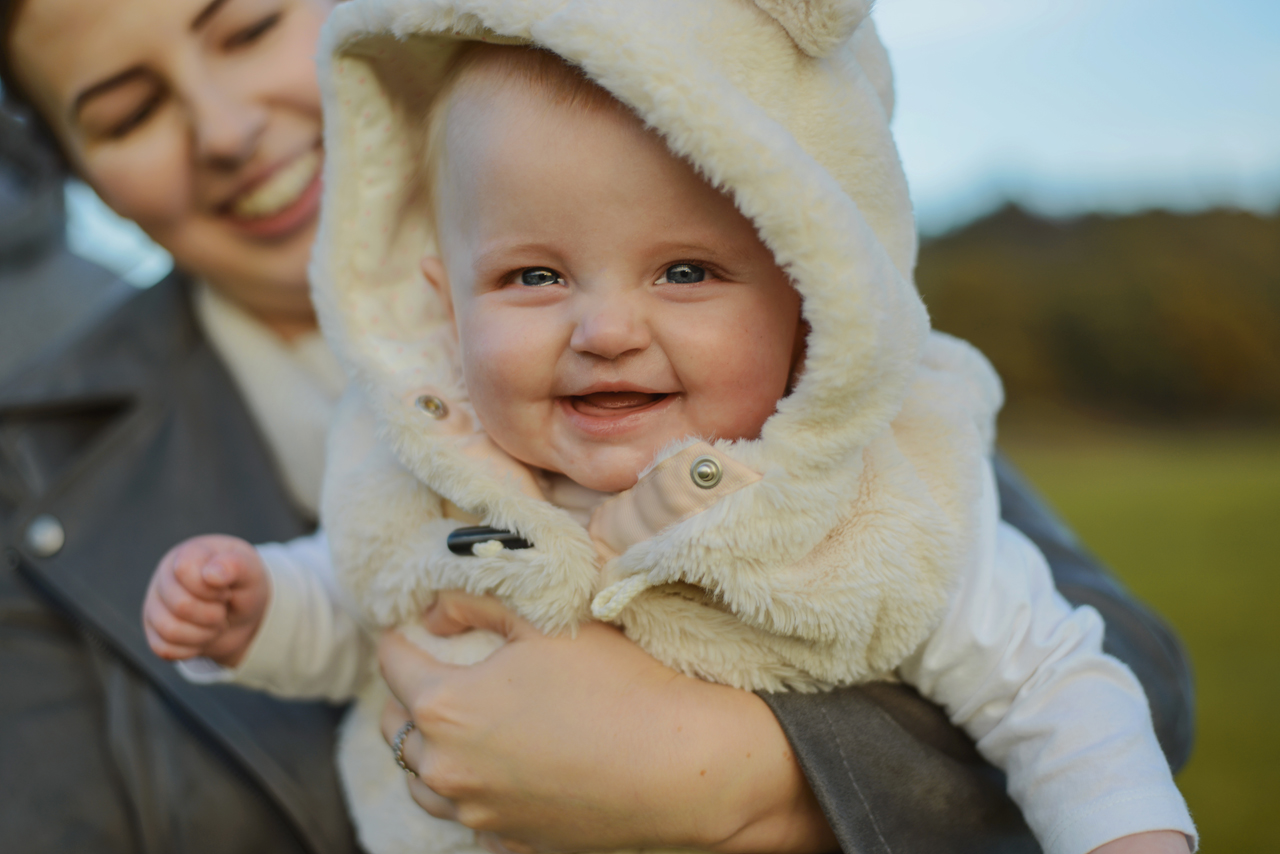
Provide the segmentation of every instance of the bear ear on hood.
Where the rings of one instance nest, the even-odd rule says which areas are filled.
[[[869,13],[873,0],[754,0],[757,6],[780,23],[802,51],[819,59],[846,42]]]

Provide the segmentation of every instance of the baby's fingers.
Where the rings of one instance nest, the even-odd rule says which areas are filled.
[[[201,654],[201,647],[170,644],[162,638],[148,625],[144,624],[144,629],[149,646],[153,653],[160,658],[171,661],[181,661],[196,657]]]
[[[223,599],[203,597],[180,580],[176,573],[160,575],[154,587],[154,592],[158,600],[173,617],[180,621],[209,629],[219,628],[225,626],[227,615],[227,606]],[[221,598],[221,593],[210,588],[204,588],[212,591]]]
[[[198,626],[177,618],[157,597],[148,597],[143,610],[143,625],[149,644],[154,652],[160,657],[173,660],[185,659],[201,654],[204,648],[219,636],[221,629]]]
[[[225,599],[228,587],[235,577],[223,579],[229,570],[222,568],[217,572],[209,572],[210,564],[221,564],[221,555],[217,550],[203,547],[201,544],[193,543],[176,551],[171,557],[170,570],[168,574],[183,588],[193,595],[203,600],[218,601]]]

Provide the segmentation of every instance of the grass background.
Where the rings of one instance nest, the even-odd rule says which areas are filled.
[[[1280,690],[1280,298],[1280,212],[1268,216],[1225,210],[1180,214],[1159,211],[1053,220],[1010,206],[923,244],[916,278],[936,327],[969,340],[987,354],[1004,379],[1008,400],[1002,420],[1002,446],[1080,535],[1137,595],[1173,624],[1190,653],[1197,682],[1197,746],[1179,778],[1210,854],[1280,854]]]
[[[1001,446],[1093,549],[1131,589],[1174,625],[1190,652],[1195,672],[1198,709],[1197,741],[1191,758],[1178,780],[1200,829],[1203,851],[1243,854],[1280,852],[1280,626],[1280,432],[1156,429],[1043,417],[1005,428]]]

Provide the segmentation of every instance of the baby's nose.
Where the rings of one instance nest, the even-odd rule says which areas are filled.
[[[594,300],[587,304],[578,319],[570,343],[573,351],[586,355],[592,355],[607,359],[616,359],[630,352],[643,350],[648,347],[652,339],[648,324],[625,300]]]

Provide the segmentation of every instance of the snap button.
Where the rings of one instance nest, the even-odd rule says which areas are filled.
[[[416,407],[430,416],[438,420],[446,417],[448,413],[448,407],[442,399],[432,395],[422,395],[417,398],[415,402]]]
[[[36,556],[44,558],[50,557],[58,553],[65,544],[65,531],[58,519],[48,514],[43,514],[34,518],[29,524],[25,533],[25,538],[27,546]]]
[[[699,487],[705,489],[713,488],[722,480],[723,472],[721,465],[713,456],[701,456],[694,460],[690,470],[692,480]]]

